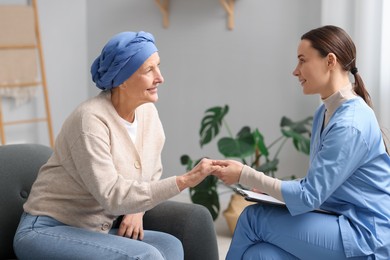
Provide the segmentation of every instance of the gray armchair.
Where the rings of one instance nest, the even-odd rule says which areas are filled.
[[[11,259],[15,258],[13,250],[13,238],[23,210],[22,206],[28,196],[32,184],[36,178],[39,169],[48,159],[52,152],[50,148],[45,146],[34,144],[22,144],[18,145],[8,145],[0,146],[0,207],[1,211],[0,218],[0,259]]]
[[[0,218],[0,259],[10,259],[15,258],[13,250],[13,238],[21,215],[23,210],[22,206],[28,196],[32,184],[36,178],[39,169],[48,159],[52,152],[51,148],[38,144],[17,144],[0,146],[0,207],[1,211]],[[157,230],[172,234],[183,242],[185,260],[218,260],[218,250],[216,236],[212,218],[208,210],[202,206],[198,205],[170,201],[166,201],[145,213],[144,220],[144,229],[150,229]]]

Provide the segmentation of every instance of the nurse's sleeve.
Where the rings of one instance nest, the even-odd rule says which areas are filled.
[[[368,146],[360,131],[353,127],[340,126],[336,126],[323,137],[322,145],[312,154],[307,176],[299,181],[283,181],[281,188],[284,200],[291,214],[295,215],[318,209],[324,201],[358,169],[362,162],[368,151]]]

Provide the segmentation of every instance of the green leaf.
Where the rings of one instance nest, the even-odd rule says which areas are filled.
[[[310,140],[309,138],[302,135],[293,131],[285,130],[282,129],[281,132],[282,130],[283,135],[289,138],[292,138],[293,143],[295,148],[299,151],[303,153],[308,155],[310,152]]]
[[[192,169],[193,168],[192,166],[193,162],[189,156],[187,155],[182,155],[180,159],[182,165],[186,166],[186,170],[188,171]]]
[[[310,140],[307,138],[300,136],[302,137],[297,138],[293,138],[293,143],[296,149],[301,152],[307,155],[311,154],[310,153]]]
[[[288,118],[284,116],[283,116],[280,124],[281,128],[286,129],[286,128],[298,133],[302,134],[306,133],[310,135],[311,133],[312,117],[310,116],[300,121],[295,122]]]
[[[281,131],[284,136],[288,138],[292,138],[292,143],[293,141],[294,146],[297,150],[306,154],[310,154],[310,139],[311,133],[312,117],[308,117],[303,120],[296,122],[294,122],[290,119],[286,117],[283,117],[280,124],[281,128]]]
[[[266,157],[268,157],[269,153],[268,149],[265,144],[263,135],[262,135],[258,129],[256,129],[253,134],[255,140],[256,146],[259,149],[260,153]]]
[[[202,119],[201,121],[201,125],[199,133],[200,135],[200,146],[202,147],[206,144],[210,142],[217,136],[219,132],[223,122],[224,116],[228,113],[229,109],[228,105],[223,106],[225,107],[213,107],[207,110],[206,109],[205,115]]]
[[[293,121],[287,117],[285,116],[283,116],[281,120],[280,126],[282,127],[289,126],[293,124]]]
[[[190,189],[190,196],[193,203],[199,204],[204,206],[208,209],[212,216],[214,221],[218,217],[220,210],[220,206],[219,197],[217,191],[217,187],[218,179],[212,175],[205,178],[201,183],[194,187]]]
[[[240,131],[237,133],[236,137],[245,137],[251,135],[251,131],[250,127],[246,126],[242,127]]]
[[[249,129],[249,132],[244,128],[238,133],[238,137],[234,139],[229,137],[225,137],[220,139],[217,144],[219,152],[228,158],[237,158],[244,159],[249,156],[253,155],[255,152],[255,140]]]
[[[276,157],[274,160],[270,161],[268,161],[264,163],[255,169],[258,171],[260,171],[266,174],[270,173],[268,172],[273,172],[277,171],[277,168],[279,161]]]

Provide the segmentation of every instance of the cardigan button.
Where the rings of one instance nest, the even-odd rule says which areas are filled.
[[[137,169],[140,169],[141,167],[141,165],[139,161],[135,161],[134,163],[134,167]]]
[[[20,193],[20,195],[23,199],[27,199],[28,197],[28,192],[24,190],[23,189]]]
[[[110,224],[108,223],[103,223],[101,229],[104,231],[108,230],[110,226]]]

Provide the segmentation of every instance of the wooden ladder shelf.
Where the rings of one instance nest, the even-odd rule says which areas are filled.
[[[7,71],[14,76],[9,76],[13,79],[9,81],[8,74],[4,75],[0,73],[0,88],[12,89],[13,88],[36,87],[42,87],[42,91],[44,102],[45,116],[41,117],[37,117],[19,120],[13,120],[5,121],[3,105],[3,101],[5,97],[0,95],[0,136],[2,145],[7,144],[5,127],[12,125],[37,123],[44,122],[47,124],[49,142],[52,148],[54,145],[54,139],[52,125],[45,70],[43,54],[40,36],[38,16],[36,0],[32,0],[30,4],[22,5],[0,5],[0,31],[1,35],[0,42],[0,57],[7,57],[13,63],[22,64],[25,57],[24,53],[18,54],[20,52],[32,51],[30,56],[36,65],[30,68],[35,71],[40,71],[40,75],[36,75],[39,80],[30,78],[26,80],[26,78],[17,78],[18,75],[28,74],[33,76],[34,72],[15,72],[11,69],[2,67],[8,64],[6,61],[0,62],[0,70]],[[13,58],[18,56],[17,60]],[[6,78],[1,78],[2,75]],[[25,37],[29,35],[32,37]]]

